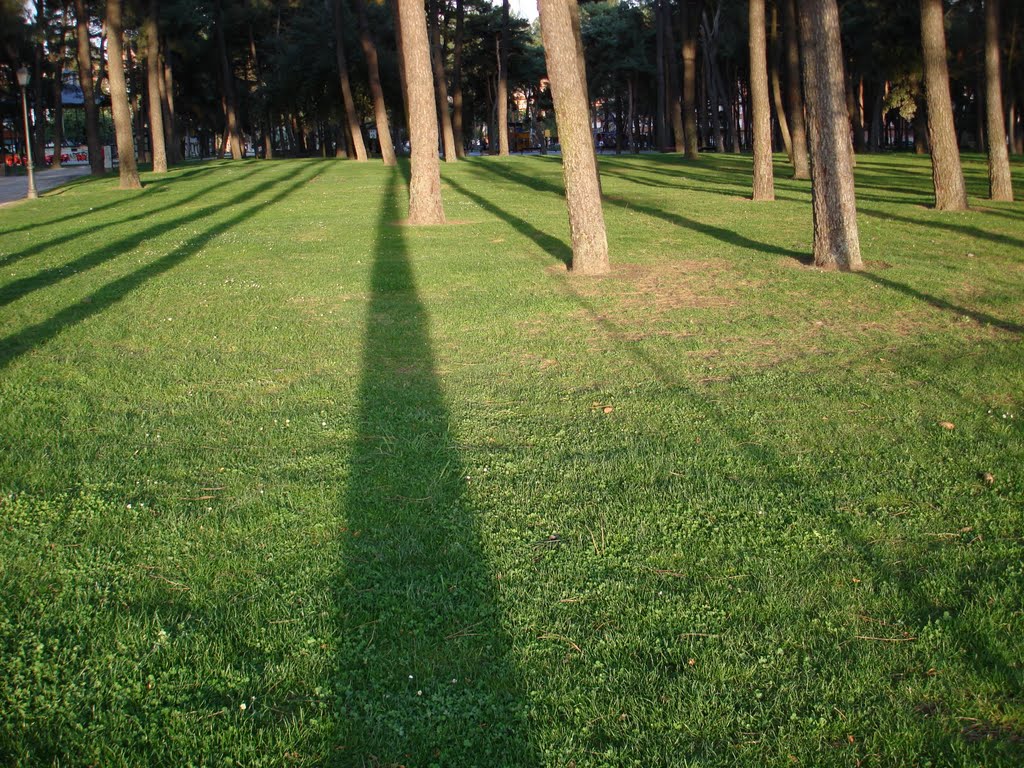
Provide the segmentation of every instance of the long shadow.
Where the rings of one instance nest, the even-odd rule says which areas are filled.
[[[1024,249],[1024,239],[1015,238],[1011,236],[997,233],[988,232],[972,225],[960,224],[944,221],[939,221],[932,218],[924,220],[903,216],[887,211],[878,211],[865,208],[858,206],[858,213],[885,221],[896,221],[921,227],[939,229],[1000,244]]]
[[[166,272],[194,254],[212,240],[264,209],[286,198],[303,185],[323,172],[323,168],[315,167],[312,173],[305,174],[266,200],[240,209],[228,218],[213,224],[208,230],[192,237],[162,257],[105,285],[80,301],[64,308],[48,319],[18,331],[0,340],[0,369],[4,368],[19,357],[51,340],[65,329],[105,310],[121,301],[131,292],[149,280]],[[204,210],[200,218],[278,187],[285,180],[276,176],[253,188],[249,188],[230,200]],[[184,217],[184,221],[195,221],[196,214]],[[161,225],[162,231],[171,228],[174,224]]]
[[[473,201],[485,210],[503,220],[534,241],[545,251],[561,262],[568,268],[572,263],[572,255],[571,248],[562,240],[539,229],[525,220],[515,216],[448,177],[445,183],[464,196]]]
[[[6,266],[56,247],[72,242],[78,238],[92,234],[133,221],[139,221],[173,209],[200,198],[209,193],[216,184],[202,187],[186,197],[173,199],[161,206],[152,207],[148,206],[121,219],[81,228],[44,241],[37,242],[22,250],[7,255],[0,259],[0,266]],[[53,272],[61,272],[75,268],[74,263],[40,272],[37,276],[23,278],[0,289],[0,295],[6,295],[13,290],[12,286],[33,283],[40,279],[44,281],[47,274]],[[247,179],[263,169],[254,167],[246,173],[228,181],[228,184]],[[99,258],[108,248],[103,248],[90,256]],[[131,238],[125,238],[123,242],[131,240],[138,244],[138,235]],[[175,220],[179,223],[188,218],[188,215]],[[212,206],[203,210],[212,210]]]
[[[862,271],[857,274],[868,280],[909,297],[926,303],[936,308],[962,316],[970,317],[978,323],[987,324],[1005,331],[1018,334],[1024,333],[1024,325],[1000,319],[982,312],[965,308],[929,294],[924,293],[904,284],[891,280],[870,272]]]
[[[341,553],[343,574],[337,588],[338,613],[342,624],[338,679],[340,683],[337,746],[344,765],[538,765],[528,735],[525,704],[494,589],[495,579],[487,566],[465,489],[467,482],[439,380],[431,343],[428,312],[418,296],[407,242],[398,220],[399,171],[394,171],[380,210],[363,349],[356,430],[344,503],[348,526]]]
[[[658,218],[677,226],[695,231],[731,245],[770,254],[790,257],[804,264],[813,264],[813,257],[809,254],[754,240],[736,232],[695,220],[648,205],[623,198],[605,195],[602,200],[625,210],[635,210],[654,218]],[[538,191],[563,196],[564,192],[561,188],[539,178],[527,176],[513,171],[502,165],[481,163],[473,163],[474,168],[482,169]],[[532,237],[528,230],[521,227],[522,220],[503,211],[503,218]]]

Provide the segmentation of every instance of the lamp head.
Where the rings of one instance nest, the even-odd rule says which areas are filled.
[[[27,67],[23,65],[18,69],[16,73],[18,84],[22,87],[27,87],[30,81],[30,73]]]

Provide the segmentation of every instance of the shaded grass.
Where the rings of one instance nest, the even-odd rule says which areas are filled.
[[[0,433],[5,449],[0,457],[0,759],[10,764],[479,765],[921,764],[1018,765],[1023,755],[1022,382],[1022,206],[972,199],[973,211],[950,216],[929,212],[926,158],[860,157],[861,229],[867,274],[823,274],[803,263],[810,246],[809,186],[776,169],[781,200],[771,206],[748,202],[749,158],[602,157],[613,274],[597,281],[566,274],[568,235],[556,158],[479,159],[443,170],[450,228],[402,229],[405,187],[386,168],[325,161],[218,164],[176,171],[137,194],[121,195],[100,179],[0,214]],[[969,190],[983,193],[981,159],[967,159]]]

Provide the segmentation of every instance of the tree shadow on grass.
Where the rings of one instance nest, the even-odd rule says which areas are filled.
[[[858,207],[858,213],[885,221],[894,221],[926,228],[932,228],[1013,247],[1024,249],[1024,239],[1017,238],[1004,234],[988,232],[972,225],[955,223],[948,221],[940,221],[933,218],[921,219],[898,215],[890,211],[881,211]]]
[[[34,291],[51,286],[63,280],[123,255],[151,239],[179,227],[207,217],[228,206],[242,202],[261,188],[247,189],[232,199],[207,206],[197,211],[189,211],[173,219],[159,222],[145,229],[135,230],[132,234],[83,255],[73,261],[49,268],[0,286],[0,307],[5,306]],[[73,241],[79,237],[103,231],[108,228],[147,218],[185,205],[208,194],[211,188],[203,187],[187,197],[176,199],[160,207],[147,209],[137,214],[115,222],[108,222],[64,235],[49,241],[32,246],[19,253],[13,254],[0,261],[1,266]],[[251,172],[231,182],[242,181],[255,173]]]
[[[36,242],[23,249],[0,258],[0,266],[7,266],[21,260],[74,241],[78,238],[97,233],[116,226],[148,218],[202,198],[215,188],[222,189],[224,185],[222,180],[212,185],[201,187],[186,197],[173,199],[160,206],[147,205],[143,210],[133,212],[123,218],[77,229],[43,241]],[[44,270],[35,276],[25,278],[0,288],[1,303],[7,303],[21,294],[13,286],[34,283],[41,278],[45,284],[45,276],[52,272],[62,272],[79,269],[73,263],[49,270]],[[82,258],[86,260],[94,259],[105,260],[107,251],[116,247],[112,244]],[[244,180],[256,174],[261,168],[255,167],[238,177],[228,180],[228,184]],[[171,222],[172,227],[197,215],[196,211],[190,212]],[[141,232],[117,242],[139,244]],[[145,238],[152,237],[151,230],[163,230],[164,223],[145,231]],[[122,200],[117,205],[140,198],[136,195]],[[208,211],[216,206],[212,206],[203,210]]]
[[[101,287],[77,303],[67,306],[48,319],[17,331],[0,340],[0,369],[4,368],[19,357],[51,340],[65,329],[105,310],[121,301],[131,292],[149,280],[166,272],[192,256],[213,240],[262,210],[283,200],[324,171],[323,167],[314,167],[312,171],[304,174],[265,200],[239,209],[227,218],[216,222],[203,232],[193,236],[163,256]],[[186,223],[197,221],[279,187],[285,179],[276,175],[255,187],[247,188],[234,197],[175,220],[154,227],[152,232],[130,238],[131,244],[122,242],[112,254],[104,252],[100,260],[111,258],[150,237]]]
[[[511,645],[495,595],[495,576],[488,570],[469,499],[464,491],[467,482],[436,369],[426,309],[418,295],[406,235],[398,221],[399,172],[394,172],[384,197],[378,224],[357,405],[357,429],[344,502],[347,524],[341,556],[344,571],[336,590],[341,642],[337,679],[340,706],[336,750],[345,765],[538,765],[530,745],[523,697],[511,657]]]
[[[790,257],[805,265],[813,263],[813,257],[809,254],[754,240],[734,231],[701,222],[645,204],[620,197],[604,195],[602,200],[625,210],[635,210],[653,218],[657,218],[679,227],[695,231],[733,246],[775,255]],[[511,170],[503,165],[473,162],[473,167],[503,177],[512,182],[524,185],[537,191],[564,197],[564,189],[542,179],[525,175]],[[564,261],[563,257],[554,253],[551,248],[534,235],[538,230],[517,217],[507,212],[496,213],[558,258]]]
[[[936,308],[962,316],[968,317],[979,323],[990,325],[1005,331],[1018,334],[1024,333],[1024,325],[1000,319],[988,314],[956,305],[943,299],[924,293],[904,284],[867,271],[855,273],[879,285],[930,305]]]

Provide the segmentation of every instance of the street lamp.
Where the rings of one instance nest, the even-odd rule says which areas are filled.
[[[30,72],[26,66],[22,66],[17,71],[17,80],[21,90],[23,106],[27,162],[28,182],[27,199],[35,199],[38,197],[35,185],[32,153],[27,104],[26,89],[30,80]]]

